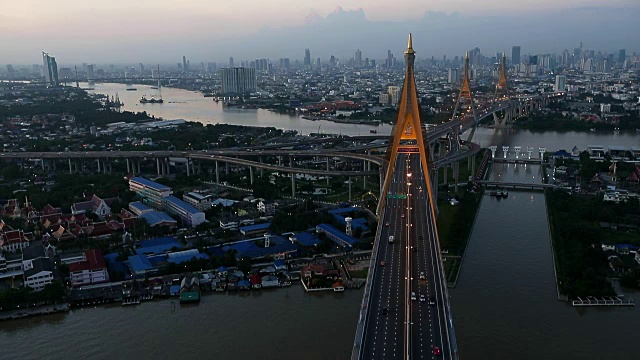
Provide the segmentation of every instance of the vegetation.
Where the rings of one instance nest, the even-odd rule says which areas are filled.
[[[604,202],[601,197],[589,196],[573,196],[561,191],[553,191],[546,194],[551,229],[556,260],[558,283],[561,292],[570,298],[590,296],[600,296],[615,295],[614,290],[606,279],[611,273],[607,259],[601,248],[601,244],[631,243],[640,246],[640,237],[636,234],[631,234],[623,232],[614,232],[600,227],[598,222],[607,222],[637,224],[637,220],[640,216],[640,208],[636,199],[617,204]],[[629,279],[640,279],[638,271],[628,270],[623,275],[623,285],[628,285],[633,282]]]
[[[20,308],[22,309],[31,307],[63,302],[65,295],[65,289],[61,282],[54,282],[48,285],[42,290],[38,292],[34,291],[30,287],[14,288],[8,289],[0,292],[0,311],[6,311]]]

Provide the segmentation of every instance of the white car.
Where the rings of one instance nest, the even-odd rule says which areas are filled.
[[[413,301],[417,300],[415,292],[412,292],[411,295],[411,300]]]
[[[424,295],[422,293],[420,296],[420,302],[426,302],[426,299]]]

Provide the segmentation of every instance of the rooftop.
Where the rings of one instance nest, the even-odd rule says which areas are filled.
[[[148,254],[159,254],[164,253],[173,248],[182,248],[182,244],[173,237],[163,237],[140,241],[139,243],[141,247],[135,250],[138,255],[147,253]]]
[[[153,189],[159,191],[171,190],[171,188],[165,185],[160,184],[150,180],[140,177],[132,177],[129,182],[136,182],[140,184]]]
[[[169,196],[165,198],[165,201],[171,203],[175,206],[191,214],[193,214],[202,213],[202,212],[191,205],[179,199],[174,196]]]

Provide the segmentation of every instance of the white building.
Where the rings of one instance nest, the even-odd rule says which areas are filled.
[[[611,104],[600,104],[600,109],[601,113],[607,113],[611,112]]]
[[[132,177],[129,181],[130,190],[135,192],[142,197],[145,204],[159,210],[163,209],[163,199],[169,196],[173,193],[170,187],[163,185],[141,177]]]
[[[554,89],[557,92],[561,92],[566,91],[566,76],[564,75],[556,75],[556,79]]]
[[[79,286],[99,283],[108,282],[109,278],[106,265],[101,250],[97,249],[90,249],[85,252],[85,261],[75,262],[69,265],[70,278],[72,286]]]
[[[31,261],[31,267],[24,271],[24,285],[30,287],[36,291],[40,291],[47,285],[52,283],[53,279],[53,266],[51,262],[48,258],[39,258]]]
[[[167,213],[177,216],[182,220],[183,224],[190,227],[194,227],[206,221],[205,214],[201,211],[192,206],[185,202],[173,196],[168,196],[164,198],[164,208]]]
[[[226,94],[238,94],[257,91],[257,81],[255,68],[241,68],[229,68],[221,69],[222,88],[222,92]]]
[[[190,192],[183,195],[183,199],[185,202],[202,211],[205,211],[211,208],[212,204],[212,199],[211,195],[205,195],[195,192]]]
[[[258,202],[257,206],[257,210],[261,212],[263,214],[267,216],[270,216],[275,214],[276,206],[275,208],[276,203],[273,201],[268,201],[262,200]]]
[[[459,69],[455,68],[451,68],[449,69],[448,80],[449,84],[456,84],[459,82],[460,78]]]

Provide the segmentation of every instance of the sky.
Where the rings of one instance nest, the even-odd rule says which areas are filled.
[[[207,61],[227,62],[230,55],[237,60],[264,57],[275,59],[282,57],[303,58],[304,48],[311,48],[312,57],[328,58],[331,54],[341,58],[351,58],[356,48],[363,50],[363,57],[385,58],[387,48],[400,56],[409,31],[414,33],[416,52],[424,57],[461,54],[466,50],[477,46],[488,56],[521,44],[524,53],[546,53],[576,47],[582,40],[587,48],[617,52],[618,48],[626,48],[628,54],[640,47],[637,37],[640,0],[520,0],[512,2],[501,0],[396,0],[390,1],[322,0],[268,0],[113,0],[88,2],[84,0],[0,0],[0,63],[28,64],[41,62],[40,50],[45,50],[57,57],[59,63],[177,63],[183,54],[194,62]]]

